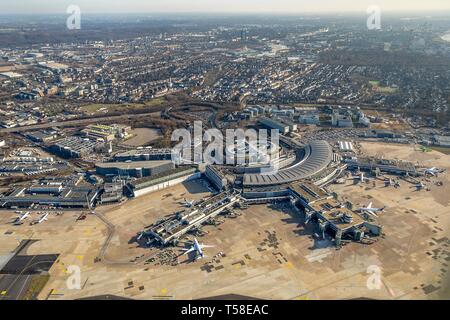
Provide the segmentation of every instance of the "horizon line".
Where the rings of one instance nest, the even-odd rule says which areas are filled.
[[[367,13],[363,10],[327,11],[298,11],[294,12],[290,11],[178,11],[155,11],[137,12],[133,11],[127,12],[109,12],[91,11],[81,14],[88,15],[96,15],[100,14],[117,15],[147,15],[170,14],[177,15],[175,14],[183,15],[187,14],[228,15],[233,14],[240,15],[244,14],[249,15],[287,15],[291,16],[302,15],[323,15],[336,14],[340,15],[347,14],[355,14],[363,12]],[[429,13],[450,14],[450,9],[438,10],[440,9],[418,10],[406,10],[389,9],[381,11],[385,13],[418,13],[425,14]],[[0,16],[19,15],[35,16],[44,15],[67,15],[67,12],[42,12],[38,13],[34,12],[1,12]]]

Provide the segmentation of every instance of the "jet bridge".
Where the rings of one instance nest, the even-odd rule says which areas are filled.
[[[161,244],[166,245],[178,239],[183,235],[206,222],[208,220],[215,217],[226,209],[230,208],[241,202],[242,199],[238,193],[234,191],[226,191],[198,204],[191,208],[174,214],[167,219],[150,228],[150,229],[147,233]]]

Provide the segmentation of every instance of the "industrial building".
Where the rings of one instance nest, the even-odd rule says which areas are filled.
[[[60,156],[66,158],[81,158],[84,156],[91,154],[95,150],[102,147],[103,143],[96,141],[91,140],[87,138],[83,138],[75,136],[71,136],[54,142],[50,147],[50,151],[51,151]]]
[[[389,139],[400,139],[404,138],[404,134],[394,132],[389,130],[379,129],[374,129],[364,133],[362,137],[367,138]]]
[[[228,181],[226,178],[218,169],[211,165],[207,165],[205,172],[205,176],[217,190],[222,191],[228,188]]]
[[[450,148],[450,136],[436,135],[434,135],[432,141],[433,144],[437,146],[448,148]]]
[[[339,146],[339,150],[342,152],[350,152],[354,151],[354,148],[352,142],[344,141],[340,141],[338,142]]]
[[[111,176],[109,175],[128,177],[134,177],[138,178],[147,177],[166,172],[174,169],[174,165],[172,161],[166,160],[160,160],[158,161],[147,161],[125,162],[116,162],[98,163],[95,165],[97,174],[105,176]]]
[[[103,204],[108,203],[117,202],[121,201],[124,197],[124,184],[119,182],[117,183],[105,183],[103,189],[103,193],[101,194],[100,201]]]
[[[57,208],[89,208],[94,205],[94,203],[98,195],[98,190],[88,186],[84,187],[80,187],[72,185],[67,186],[62,184],[56,184],[42,183],[37,185],[33,185],[29,187],[20,187],[16,188],[6,196],[0,197],[0,205],[4,208],[28,208],[34,205],[47,206],[51,206]]]
[[[145,148],[141,148],[136,150],[132,150],[115,154],[114,157],[114,161],[139,161],[160,160],[172,160],[172,149],[159,149]]]
[[[291,131],[291,127],[289,124],[282,122],[278,120],[267,118],[264,117],[264,118],[259,119],[259,123],[264,126],[270,129],[274,129],[279,130],[280,133],[282,134],[286,134],[290,132]]]
[[[121,138],[121,139],[125,138],[129,136],[129,131],[132,129],[128,126],[118,125],[90,125],[81,131],[85,137],[106,142],[112,141],[117,138]]]
[[[333,111],[331,118],[331,122],[332,126],[336,127],[351,128],[354,126],[352,117],[350,114],[342,115],[335,111],[334,113]]]
[[[190,167],[181,167],[160,174],[145,178],[135,180],[127,184],[127,189],[129,190],[130,196],[137,197],[164,189],[190,180],[197,179],[201,177],[201,173],[196,168]]]
[[[57,138],[57,135],[55,131],[34,131],[36,132],[31,132],[26,134],[26,137],[35,142],[47,143],[48,142],[53,140]]]
[[[303,124],[312,125],[319,125],[320,123],[320,118],[319,114],[306,114],[304,115],[300,115],[298,121],[299,119],[299,123]]]

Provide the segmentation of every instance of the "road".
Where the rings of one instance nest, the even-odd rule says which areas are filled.
[[[100,262],[110,265],[136,265],[157,255],[157,253],[152,253],[149,255],[145,255],[134,261],[120,261],[112,260],[106,257],[106,252],[108,249],[111,241],[114,235],[115,235],[116,229],[115,225],[110,222],[103,214],[94,211],[94,215],[98,218],[104,223],[108,230],[107,236],[103,244],[97,257]]]

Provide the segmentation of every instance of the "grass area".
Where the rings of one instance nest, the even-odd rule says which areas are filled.
[[[379,81],[371,80],[373,81],[369,81],[369,85],[377,92],[385,94],[391,94],[397,92],[397,88],[386,87],[380,86],[380,81]]]
[[[93,114],[101,112],[108,113],[117,112],[121,112],[129,110],[136,110],[145,109],[149,108],[162,106],[166,101],[165,97],[160,97],[149,100],[142,104],[137,103],[125,104],[91,104],[80,107],[81,111],[87,114]]]
[[[33,277],[27,290],[24,296],[23,295],[23,300],[32,300],[36,299],[38,295],[43,289],[47,283],[50,278],[50,275],[36,275],[38,276],[33,276]]]
[[[377,90],[378,92],[386,94],[392,94],[398,91],[397,90],[396,88],[386,87],[378,87]]]
[[[431,149],[438,152],[448,155],[450,155],[450,148],[445,147],[441,147],[433,146],[429,148]]]
[[[106,110],[115,105],[101,104],[91,104],[83,106],[80,108],[82,112],[92,114],[90,113],[95,113],[104,109]]]
[[[162,105],[167,102],[165,98],[163,97],[158,97],[145,102],[145,106],[150,107],[157,107]]]
[[[204,86],[206,87],[214,85],[215,83],[219,78],[221,73],[220,73],[219,69],[215,69],[210,71],[206,74],[205,79],[203,85]]]
[[[427,153],[432,151],[432,149],[424,146],[420,146],[419,149],[421,152]]]
[[[301,107],[299,108],[306,107],[316,107],[321,106],[324,104],[310,103],[295,103],[291,106],[296,107]]]

